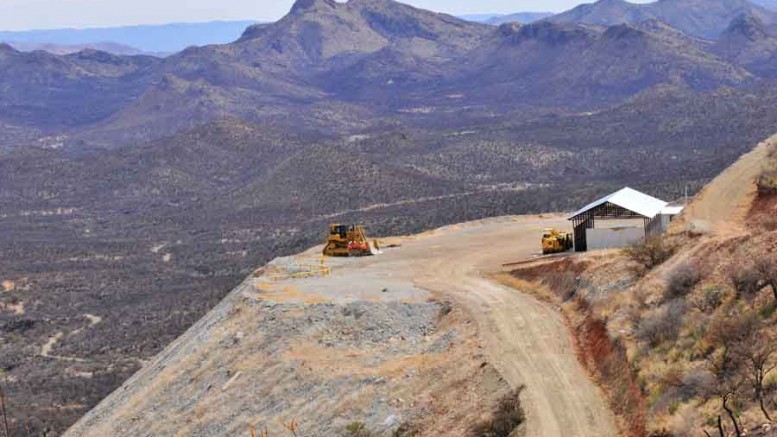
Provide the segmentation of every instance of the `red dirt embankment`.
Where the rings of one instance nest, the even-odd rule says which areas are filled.
[[[573,337],[579,360],[597,384],[605,393],[609,406],[618,419],[618,425],[622,434],[632,437],[643,437],[647,434],[646,427],[646,402],[642,395],[638,384],[629,364],[625,347],[610,337],[606,322],[595,315],[588,304],[581,297],[567,300],[574,290],[576,278],[589,266],[585,261],[575,263],[570,257],[556,260],[542,261],[527,265],[512,271],[509,278],[502,278],[508,285],[526,291],[535,293],[540,298],[561,308]]]

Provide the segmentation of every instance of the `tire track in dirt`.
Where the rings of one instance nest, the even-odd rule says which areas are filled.
[[[518,224],[487,225],[475,232],[444,232],[435,238],[435,246],[443,249],[431,257],[415,278],[417,286],[453,296],[467,308],[477,323],[489,358],[512,386],[526,385],[524,404],[527,411],[527,433],[529,437],[552,436],[618,436],[614,419],[600,390],[593,384],[577,359],[571,338],[561,314],[531,297],[491,281],[487,275],[497,270],[502,263],[532,256],[542,228],[553,226],[566,226],[565,220],[558,218],[546,221],[528,221]]]

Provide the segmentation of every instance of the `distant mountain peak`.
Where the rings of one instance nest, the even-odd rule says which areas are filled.
[[[626,23],[618,24],[610,27],[605,31],[604,36],[611,39],[620,40],[639,38],[643,37],[646,34],[643,30],[632,24]],[[620,0],[613,0],[618,1]]]
[[[651,19],[658,19],[689,35],[709,39],[718,39],[734,18],[744,13],[758,18],[768,25],[777,24],[777,14],[747,0],[659,0],[651,3],[637,4],[622,0],[600,0],[594,3],[581,5],[570,10],[546,19],[555,22],[582,23],[605,26],[611,26],[624,23],[638,23]]]
[[[321,8],[326,8],[333,9],[338,6],[337,2],[333,0],[297,0],[293,5],[291,11],[293,13],[302,11],[313,10]]]
[[[0,43],[0,54],[5,54],[3,55],[19,53],[12,46],[6,43]]]
[[[263,57],[264,65],[305,67],[320,66],[336,57],[372,54],[384,51],[396,51],[423,59],[434,58],[443,59],[476,47],[482,40],[491,36],[493,31],[490,26],[467,22],[447,15],[419,9],[391,0],[350,0],[346,2],[337,2],[333,0],[297,0],[290,13],[275,23],[253,26],[245,31],[239,42],[254,55]]]
[[[768,33],[765,25],[763,21],[757,17],[751,14],[741,14],[733,20],[724,33],[725,37],[741,36],[746,38],[751,41],[757,41],[768,37]]]
[[[560,45],[575,41],[585,40],[587,36],[594,36],[595,32],[591,31],[584,26],[559,23],[554,23],[543,21],[523,25],[516,23],[508,23],[504,24],[499,27],[499,32],[503,37],[507,38],[513,43],[518,43],[525,40],[534,40],[553,45]]]

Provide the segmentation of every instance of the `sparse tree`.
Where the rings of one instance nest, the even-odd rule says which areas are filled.
[[[731,272],[729,276],[731,283],[737,294],[737,298],[744,298],[750,301],[755,297],[762,288],[759,271],[752,265],[746,265],[744,266],[736,266]]]
[[[625,253],[629,259],[633,262],[634,272],[638,275],[643,275],[654,268],[670,259],[674,253],[674,249],[666,244],[662,238],[658,237],[654,237],[645,240],[641,243],[625,249]]]
[[[766,287],[771,288],[775,300],[777,301],[777,259],[774,257],[763,255],[754,262],[748,265],[742,266],[738,266],[731,271],[730,278],[732,284],[737,292],[738,297],[743,297],[751,299]]]
[[[753,389],[753,397],[759,404],[761,410],[767,420],[771,422],[772,420],[764,404],[764,382],[766,378],[777,366],[777,343],[772,335],[764,331],[758,330],[754,330],[742,341],[738,343],[733,347],[732,352],[738,356],[747,372],[749,381]]]
[[[769,257],[765,256],[756,261],[755,265],[755,269],[759,272],[760,278],[764,287],[771,287],[774,298],[777,300],[777,257]]]
[[[719,352],[710,356],[707,361],[710,370],[715,375],[717,384],[715,389],[715,393],[721,401],[721,406],[728,416],[734,428],[737,437],[742,437],[742,430],[737,418],[736,412],[733,405],[732,405],[741,394],[742,387],[745,385],[745,381],[739,368],[740,364],[736,359],[735,355],[731,353],[729,347],[724,346]],[[722,424],[718,425],[722,428]]]
[[[747,386],[747,378],[744,370],[745,364],[741,354],[735,351],[744,342],[756,335],[759,330],[760,322],[756,314],[750,309],[745,311],[717,319],[712,324],[710,330],[710,340],[719,347],[718,351],[707,358],[707,368],[715,375],[716,385],[714,392],[721,401],[721,405],[734,427],[737,437],[742,437],[742,429],[737,417],[734,404],[737,399],[741,397],[743,388]]]

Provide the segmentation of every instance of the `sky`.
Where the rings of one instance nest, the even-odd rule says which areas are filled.
[[[159,24],[177,22],[198,22],[220,20],[276,20],[289,11],[294,0],[0,0],[0,31],[11,31],[37,29],[103,27],[138,24]],[[558,12],[571,8],[582,1],[578,0],[403,0],[403,2],[426,9],[458,15],[480,13],[510,13],[528,11],[545,11]]]

